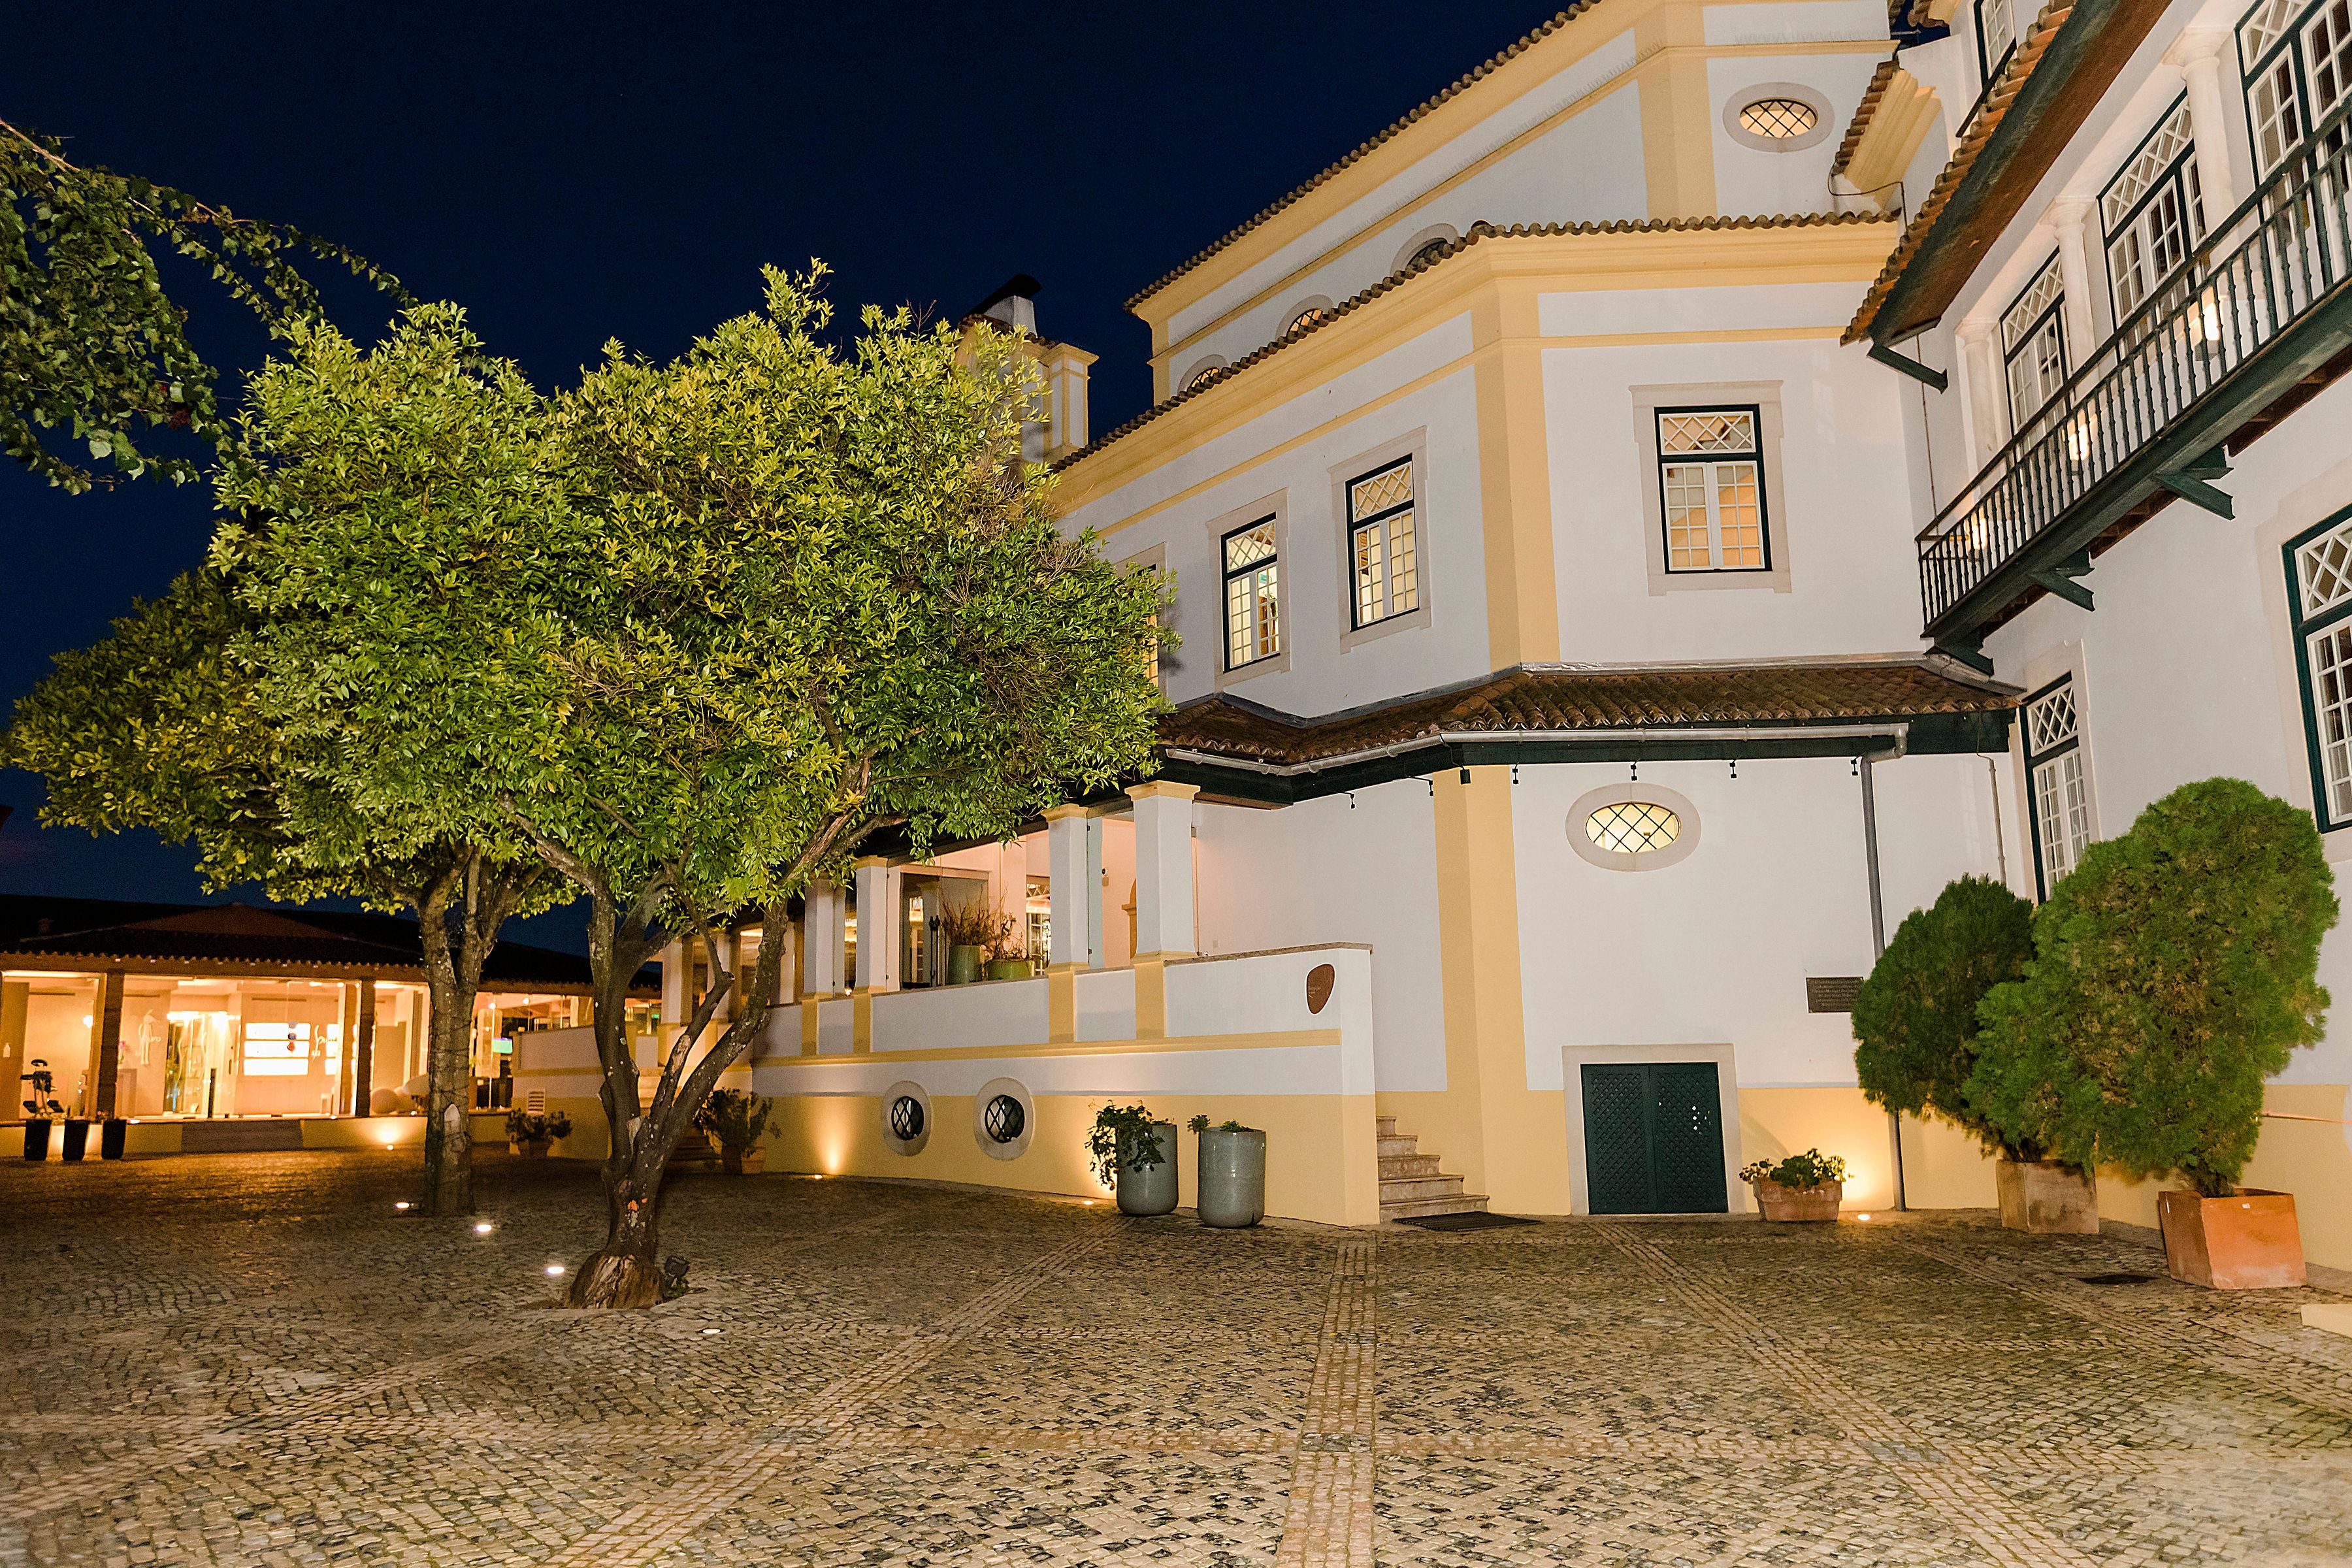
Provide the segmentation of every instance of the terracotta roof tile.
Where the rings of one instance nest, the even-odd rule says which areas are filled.
[[[1853,343],[1866,336],[1906,267],[1916,257],[2058,33],[2073,12],[2074,0],[2050,0],[2012,53],[2010,59],[1962,132],[1960,142],[1923,201],[1841,341]]]
[[[1521,667],[1466,686],[1309,721],[1224,695],[1190,702],[1162,719],[1162,747],[1272,766],[1307,766],[1452,734],[1475,733],[1506,738],[1514,733],[1731,725],[1789,726],[2007,710],[2014,706],[2016,693],[2008,688],[1956,675],[1923,660],[1622,669],[1552,666]]]
[[[1412,125],[1599,4],[1601,0],[1579,0],[1424,101],[1328,167],[1130,297],[1125,303],[1131,311],[1135,307],[1366,156]]]
[[[1832,176],[1842,175],[1849,166],[1894,75],[1900,68],[1899,51],[1880,61],[1849,123],[1832,163]]]
[[[1394,272],[1309,321],[1299,324],[1247,355],[1204,376],[1195,384],[1159,402],[1052,465],[1056,471],[1081,461],[1210,389],[1223,384],[1296,342],[1323,330],[1410,279],[1432,269],[1483,241],[1533,237],[1787,228],[1892,222],[1877,213],[1848,212],[1763,216],[1717,216],[1501,226],[1479,222],[1437,254]]]

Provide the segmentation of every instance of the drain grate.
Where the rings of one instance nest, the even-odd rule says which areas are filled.
[[[2162,1277],[2145,1273],[2116,1272],[2078,1277],[2082,1282],[2100,1286],[2119,1286],[2153,1282]]]

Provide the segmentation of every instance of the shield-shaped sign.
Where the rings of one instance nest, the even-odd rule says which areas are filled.
[[[1332,965],[1326,963],[1315,966],[1307,975],[1306,993],[1308,1009],[1311,1015],[1319,1014],[1330,998],[1336,981],[1336,972]]]

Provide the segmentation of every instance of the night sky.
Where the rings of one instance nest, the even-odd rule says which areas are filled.
[[[418,297],[459,301],[488,343],[548,385],[568,384],[610,338],[659,358],[759,300],[759,266],[826,259],[836,307],[907,302],[953,317],[1016,271],[1038,277],[1040,331],[1095,351],[1092,428],[1107,431],[1149,401],[1148,332],[1120,301],[1552,14],[1535,0],[1096,6],[593,6],[95,5],[16,0],[0,49],[0,119],[67,139],[68,154],[339,239],[398,274]],[[0,695],[12,705],[61,650],[99,640],[110,619],[200,560],[210,529],[205,491],[148,484],[68,498],[0,458],[0,527],[8,544]],[[204,898],[190,855],[143,834],[107,839],[35,826],[38,781],[0,772],[0,891],[169,900]],[[232,304],[194,278],[170,277],[203,350],[225,369],[224,402],[263,347]],[[385,308],[362,289],[331,295],[345,330],[373,336]],[[531,922],[529,939],[577,948],[577,916],[560,912]]]

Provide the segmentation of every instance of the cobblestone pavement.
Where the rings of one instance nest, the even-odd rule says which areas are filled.
[[[1738,1222],[1574,1221],[1454,1235],[1280,1227],[1235,1234],[1001,1194],[780,1177],[679,1179],[666,1238],[693,1264],[691,1294],[647,1314],[557,1310],[549,1264],[575,1264],[593,1243],[600,1209],[587,1169],[486,1159],[475,1225],[395,1217],[414,1169],[400,1154],[233,1155],[0,1170],[0,1563],[1013,1565],[1437,1564],[2074,1564],[2352,1563],[2352,1342],[2298,1326],[2299,1291],[2217,1296],[2160,1279],[2094,1286],[2084,1275],[2161,1273],[2155,1253],[2124,1238],[2014,1237],[1971,1214],[1797,1228]]]

